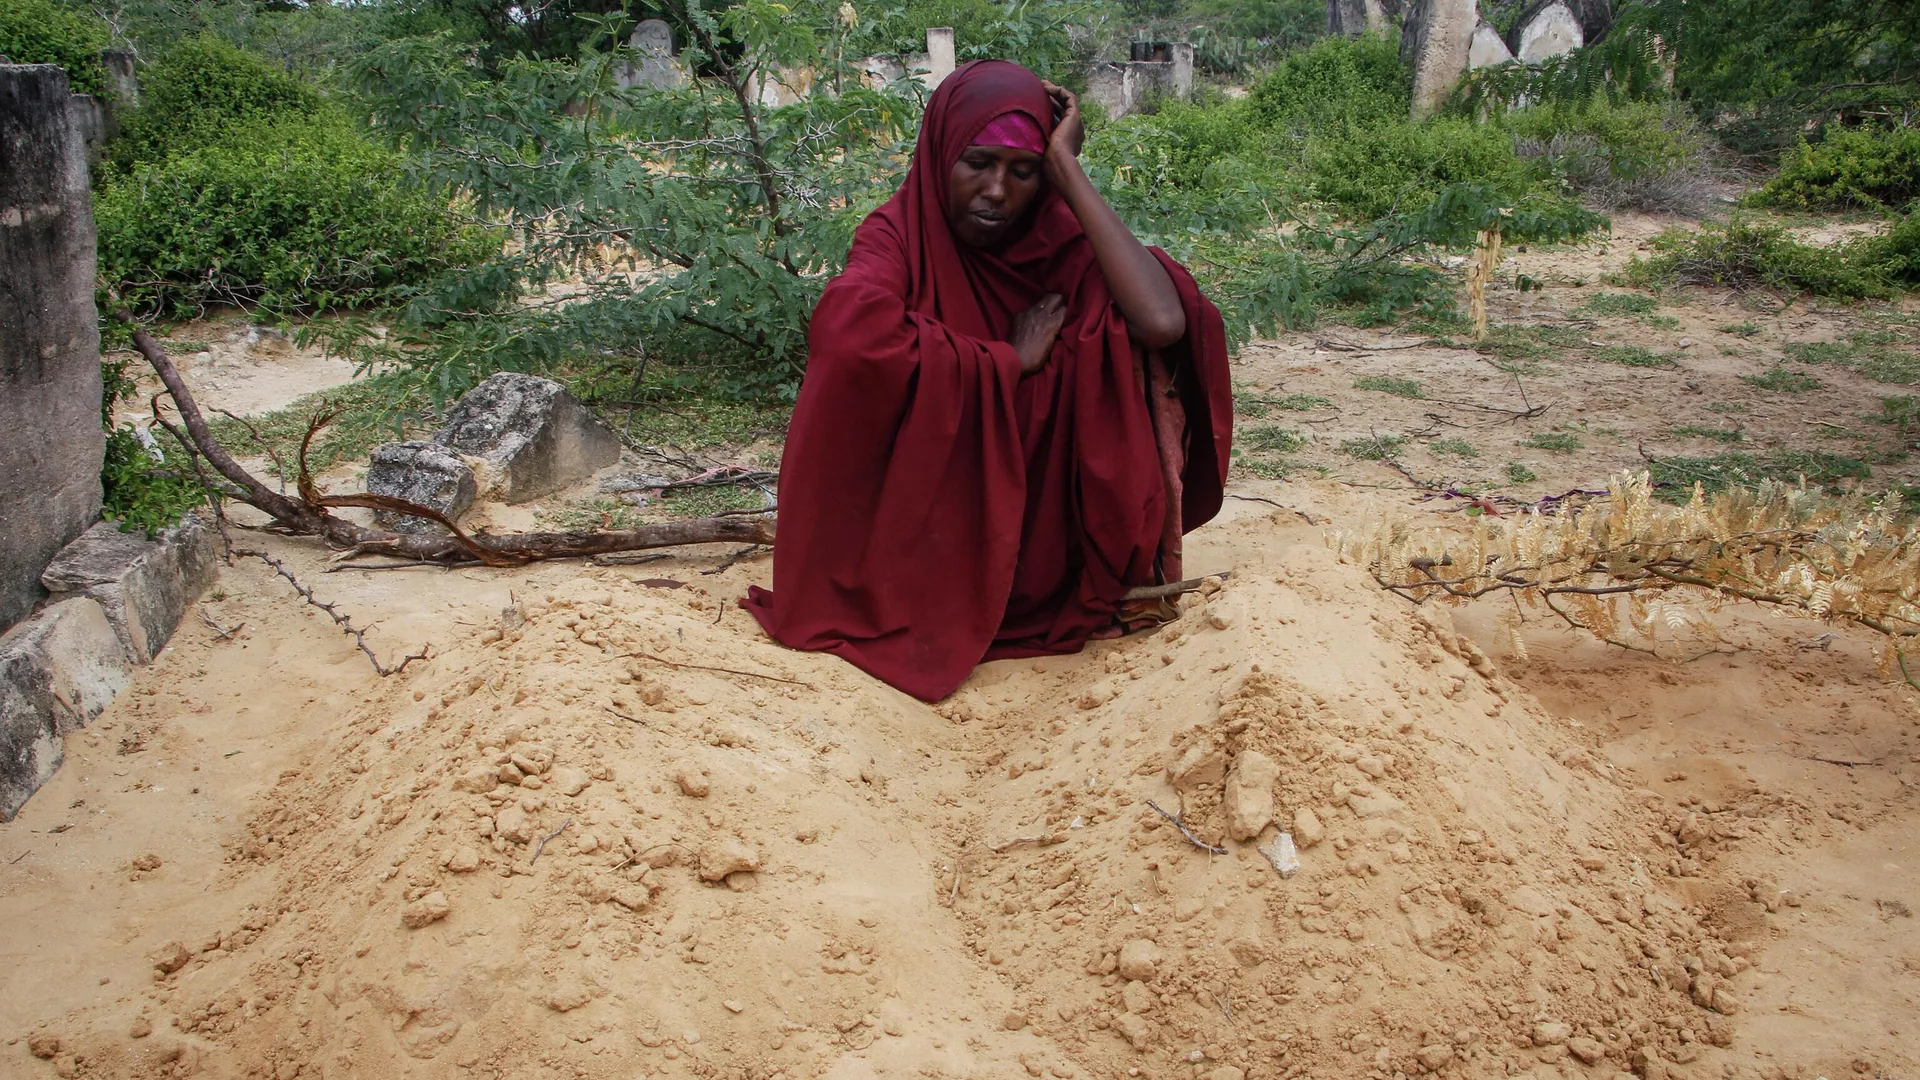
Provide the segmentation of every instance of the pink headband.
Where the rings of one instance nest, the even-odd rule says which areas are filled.
[[[1004,146],[1044,154],[1046,150],[1046,139],[1039,125],[1026,112],[1010,111],[1001,114],[987,123],[971,141],[971,145],[988,146]]]

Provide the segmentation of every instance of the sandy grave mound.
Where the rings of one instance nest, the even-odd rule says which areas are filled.
[[[94,1076],[451,1077],[1297,1077],[1696,1075],[1731,1038],[1747,944],[1655,883],[1678,843],[1658,812],[1583,748],[1581,733],[1522,694],[1444,620],[1414,611],[1318,547],[1260,553],[1261,520],[1224,527],[1240,544],[1235,577],[1161,631],[1100,645],[1077,657],[991,665],[939,707],[915,703],[832,658],[779,649],[731,605],[738,588],[669,587],[598,569],[519,603],[423,665],[342,706],[330,737],[258,801],[216,890],[268,877],[274,898],[230,925],[208,925],[183,909],[143,1001],[79,1011],[33,1036],[61,1074]],[[1278,825],[1297,843],[1302,868],[1284,878],[1270,860]],[[1198,846],[1146,802],[1179,816]]]

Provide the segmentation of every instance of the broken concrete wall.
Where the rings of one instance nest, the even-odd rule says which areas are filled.
[[[148,663],[159,653],[193,602],[218,572],[215,531],[199,515],[190,515],[180,523],[150,538],[140,531],[124,532],[113,522],[98,522],[56,556],[42,575],[43,584],[56,599],[83,595],[100,603],[123,647],[136,663]]]
[[[96,264],[86,157],[65,72],[53,65],[0,65],[0,521],[6,525],[0,546],[0,629],[16,624],[43,595],[40,576],[50,559],[98,518],[101,506],[100,471],[105,450],[100,411],[102,388],[94,284]]]
[[[91,598],[73,598],[47,607],[31,620],[0,637],[0,821],[11,821],[28,798],[51,777],[63,760],[63,737],[94,719],[129,682],[130,658],[120,645],[103,606]]]

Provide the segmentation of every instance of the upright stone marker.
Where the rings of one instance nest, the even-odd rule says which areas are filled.
[[[1483,21],[1476,29],[1472,38],[1468,58],[1468,68],[1475,70],[1512,62],[1514,57],[1495,27]]]
[[[1411,112],[1413,119],[1421,119],[1434,113],[1446,100],[1467,69],[1469,52],[1475,31],[1480,22],[1476,0],[1420,0],[1410,8],[1402,37],[1401,56],[1415,69]]]
[[[951,27],[928,28],[926,35],[929,73],[926,79],[926,88],[930,92],[936,89],[955,70],[956,60],[954,31]]]
[[[0,630],[19,621],[43,594],[39,575],[52,557],[99,518],[104,437],[99,418],[102,390],[95,292],[96,256],[85,150],[74,121],[67,75],[54,65],[0,65],[0,524]]]
[[[1585,32],[1571,7],[1560,0],[1552,0],[1533,11],[1516,24],[1514,54],[1520,61],[1532,64],[1570,52],[1586,44]]]

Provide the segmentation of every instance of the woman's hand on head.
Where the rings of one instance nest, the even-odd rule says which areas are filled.
[[[1049,292],[1033,306],[1016,316],[1009,342],[1019,356],[1023,375],[1032,374],[1045,364],[1064,324],[1066,309],[1063,296]]]
[[[1076,162],[1084,143],[1085,135],[1084,121],[1076,95],[1059,85],[1043,80],[1043,85],[1058,114],[1047,149],[1046,158],[1050,170],[1061,164]]]

